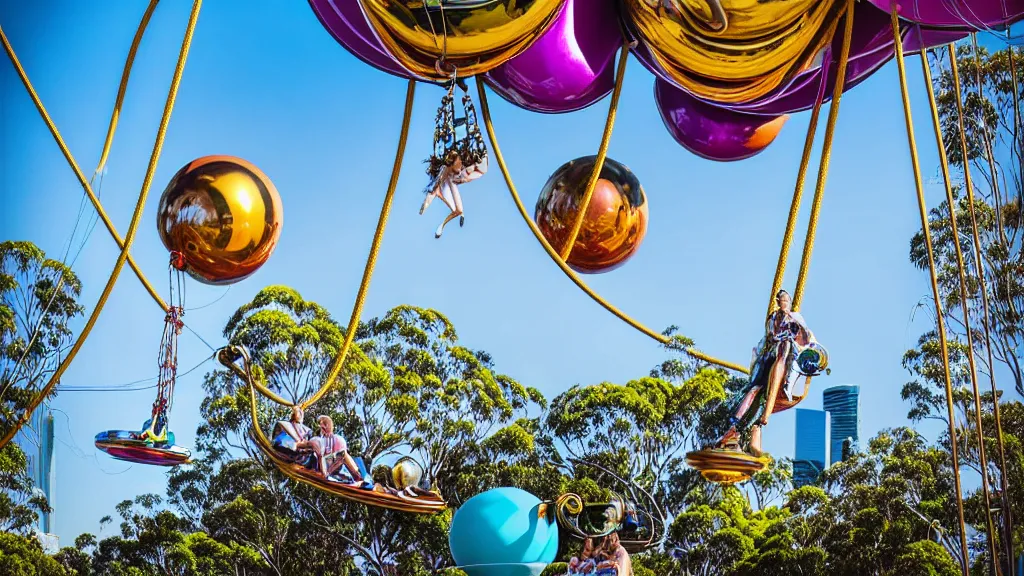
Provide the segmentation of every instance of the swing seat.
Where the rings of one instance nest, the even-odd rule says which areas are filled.
[[[94,443],[96,448],[119,460],[140,464],[164,466],[171,466],[190,463],[191,452],[187,448],[175,445],[173,433],[167,432],[167,442],[161,442],[157,443],[139,439],[140,433],[132,431],[116,430],[111,430],[97,434]]]
[[[292,461],[258,439],[254,438],[256,445],[286,477],[294,481],[306,484],[329,494],[367,505],[406,512],[424,514],[432,514],[442,511],[447,507],[446,503],[437,492],[423,493],[413,496],[404,491],[390,490],[376,484],[371,490],[360,483],[341,482],[324,478],[317,470],[313,470]],[[371,477],[362,458],[353,457],[360,474],[367,479]]]
[[[755,457],[740,451],[717,448],[712,448],[687,453],[686,460],[689,466],[699,471],[707,481],[723,484],[731,484],[748,480],[755,474],[765,470],[770,460],[765,456]]]
[[[784,394],[780,393],[776,400],[772,413],[775,414],[792,408],[796,406],[809,395],[811,378],[805,378],[805,384],[802,393],[798,395],[794,395],[791,399],[787,399]]]

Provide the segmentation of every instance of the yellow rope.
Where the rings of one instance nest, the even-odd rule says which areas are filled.
[[[956,216],[956,203],[953,195],[948,162],[929,64],[927,58],[927,49],[920,52],[924,78],[939,155],[949,213],[951,232],[954,240],[959,286],[959,291],[967,342],[967,353],[974,396],[976,432],[979,444],[979,460],[982,478],[982,486],[986,512],[989,546],[992,556],[993,573],[997,572],[995,565],[998,554],[995,541],[995,531],[991,511],[991,498],[989,492],[988,462],[986,452],[982,423],[981,402],[968,304],[968,294],[964,261],[959,238],[959,229]]]
[[[9,58],[43,119],[55,140],[96,210],[100,218],[120,249],[124,250],[126,244],[109,218],[67,146],[54,123],[47,112],[1,27],[0,28],[0,39]],[[150,295],[164,311],[168,311],[168,307],[136,263],[130,253],[127,257],[127,262]],[[111,133],[107,138],[113,138]],[[128,79],[123,78],[123,83]]]
[[[32,402],[22,416],[0,441],[0,448],[6,446],[18,431],[29,419],[32,413],[50,393],[75,358],[89,335],[105,305],[127,259],[131,245],[134,240],[156,169],[190,47],[202,0],[195,0],[192,9],[158,131],[140,193],[127,233],[125,242],[103,291],[85,326],[74,344],[41,391]]]
[[[976,276],[981,289],[983,309],[983,322],[990,380],[993,397],[993,411],[996,429],[996,435],[1002,473],[1000,475],[1003,498],[1004,538],[1004,545],[1008,546],[1009,558],[1013,558],[1012,539],[1012,521],[1011,508],[1005,505],[1009,494],[1006,475],[1007,470],[1001,420],[1001,413],[997,383],[995,375],[990,329],[991,321],[988,295],[982,256],[979,230],[976,215],[974,189],[969,165],[965,126],[965,120],[955,44],[949,43],[948,48],[957,109],[961,151],[964,164],[964,175],[972,227],[976,271]]]
[[[105,166],[116,130],[130,75],[138,49],[145,31],[159,0],[151,0],[143,16],[132,42],[125,64],[104,144],[95,174],[99,174]]]
[[[482,117],[491,143],[491,149],[502,173],[514,201],[522,217],[545,250],[567,277],[596,302],[613,314],[634,328],[662,344],[670,344],[672,339],[656,332],[630,317],[593,291],[564,261],[539,230],[523,204],[519,196],[500,150],[492,123],[484,84],[478,75],[477,84]],[[750,373],[748,369],[740,365],[718,359],[688,347],[685,352],[693,358],[746,374]]]
[[[912,119],[911,108],[897,8],[897,3],[893,0],[891,4],[891,19],[905,120],[906,130],[915,182],[919,211],[927,252],[931,282],[936,314],[937,330],[940,342],[946,397],[956,499],[958,514],[959,532],[962,549],[962,568],[964,576],[969,576],[967,561],[967,546],[959,463],[953,396],[949,365],[948,346],[942,309],[942,303],[937,281],[932,243]]]
[[[414,79],[408,83],[403,121],[393,169],[365,267],[362,279],[353,308],[342,346],[321,388],[308,399],[299,405],[305,410],[328,393],[341,370],[343,363],[354,340],[376,262],[384,232],[389,216],[403,161],[412,113],[416,83]]]
[[[811,115],[795,186],[776,270],[769,298],[768,312],[769,316],[775,307],[775,295],[781,290],[800,207],[806,176],[808,169],[822,103],[822,99],[818,98],[815,103]]]
[[[592,170],[572,228],[559,255],[562,260],[568,260],[586,216],[592,197],[604,165],[614,125],[629,52],[629,43],[627,42],[621,48],[613,91],[602,138],[594,165]]]
[[[794,292],[792,307],[795,312],[800,310],[813,250],[819,216],[823,199],[823,195],[829,169],[833,139],[843,93],[852,37],[854,14],[854,0],[850,0],[846,12],[844,23],[844,37],[837,72],[837,76],[825,131],[820,163],[810,217],[804,244],[799,272]]]

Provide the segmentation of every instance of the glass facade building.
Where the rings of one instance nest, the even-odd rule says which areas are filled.
[[[798,488],[802,486],[814,483],[827,465],[829,448],[828,435],[829,422],[827,413],[822,410],[798,409],[796,411],[796,438],[795,457],[793,463],[793,485]]]
[[[826,389],[823,393],[823,408],[830,414],[831,432],[830,436],[831,454],[830,464],[843,460],[843,444],[849,438],[852,442],[847,452],[856,452],[859,441],[859,385],[841,385]]]
[[[15,441],[25,454],[28,467],[27,471],[33,482],[36,490],[45,496],[51,508],[55,505],[54,417],[47,404],[42,404],[32,415],[26,426],[15,435]],[[54,531],[53,522],[54,518],[52,513],[40,513],[35,529],[45,549],[56,546],[56,538],[52,535]]]

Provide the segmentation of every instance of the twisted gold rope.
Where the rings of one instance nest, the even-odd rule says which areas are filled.
[[[483,81],[477,76],[477,85],[482,116],[491,144],[491,148],[515,204],[524,220],[550,257],[559,267],[580,289],[608,311],[634,328],[655,340],[666,345],[672,343],[672,339],[656,332],[624,313],[592,290],[566,263],[543,235],[529,215],[518,194],[498,144],[492,122]],[[685,348],[685,353],[698,360],[746,374],[750,374],[748,369],[737,364],[718,359],[692,348]]]
[[[955,45],[951,42],[947,47],[951,62],[951,69],[957,108],[961,152],[963,157],[965,185],[968,197],[969,211],[971,218],[976,274],[981,289],[983,309],[983,323],[991,388],[993,395],[993,412],[996,428],[997,443],[1002,471],[1000,475],[1004,504],[1003,508],[1004,530],[1006,534],[1003,539],[1009,544],[1010,558],[1012,558],[1012,509],[1006,505],[1008,495],[1007,474],[998,391],[995,373],[990,330],[991,320],[988,295],[982,256],[979,229],[976,216],[974,188],[970,168],[965,128],[965,119]]]
[[[981,404],[968,303],[968,295],[964,261],[961,247],[956,214],[956,203],[953,195],[948,162],[929,64],[927,58],[927,49],[921,51],[922,68],[940,160],[940,165],[944,183],[949,214],[951,231],[953,236],[957,265],[960,298],[966,335],[971,382],[973,387],[975,410],[975,424],[979,445],[979,456],[983,490],[988,528],[988,542],[992,557],[992,568],[994,574],[998,572],[995,566],[998,555],[995,542],[995,532],[991,509],[991,499],[989,491],[988,463],[985,446],[981,412]]]
[[[588,180],[584,195],[579,205],[577,214],[570,233],[561,250],[560,255],[562,260],[568,260],[585,218],[605,161],[614,125],[629,52],[629,43],[625,42],[622,46],[617,66],[615,82],[604,129],[595,162]]]
[[[5,447],[29,419],[32,413],[49,394],[75,358],[89,335],[105,305],[124,265],[128,259],[130,247],[134,240],[156,169],[178,90],[199,14],[202,0],[195,0],[192,9],[158,131],[140,193],[126,236],[124,244],[104,289],[86,324],[74,344],[41,391],[32,401],[22,416],[0,440],[0,448]],[[3,44],[14,62],[14,53],[4,35]],[[27,83],[27,78],[20,66],[16,66],[23,79]]]
[[[948,346],[942,307],[942,302],[938,286],[927,211],[912,118],[902,42],[899,31],[899,24],[896,1],[891,1],[891,19],[901,92],[905,118],[905,123],[922,227],[926,245],[932,291],[935,307],[937,327],[940,342],[946,397],[956,499],[962,551],[961,565],[964,576],[969,576],[967,560],[967,545],[961,484],[952,388],[949,365]]]
[[[88,180],[87,180],[41,101],[1,27],[0,28],[0,39],[8,56],[32,100],[63,154],[79,181],[108,231],[120,249],[124,249],[125,243],[105,211],[99,199],[94,193]],[[120,107],[134,60],[135,52],[130,50],[121,81],[118,97],[106,139],[100,165],[97,172],[101,170],[112,142]],[[154,301],[166,312],[169,308],[137,264],[132,256],[128,253],[127,262]],[[148,23],[155,1],[143,16],[132,47],[137,49],[137,45],[141,40],[142,34]]]

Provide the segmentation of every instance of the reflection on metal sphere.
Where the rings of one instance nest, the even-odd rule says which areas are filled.
[[[392,478],[395,488],[402,490],[411,486],[418,486],[422,478],[423,473],[423,469],[416,461],[409,457],[403,457],[397,461],[392,470]]]
[[[529,47],[551,24],[565,0],[358,0],[368,20],[382,43],[397,61],[417,76],[434,80],[447,78],[451,70],[438,70],[438,62],[443,56],[445,66],[456,66],[460,77],[467,77],[486,72],[498,66]]]
[[[637,251],[645,235],[649,217],[646,197],[638,179],[628,168],[610,158],[606,158],[580,231],[567,260],[570,267],[581,273],[594,273],[607,272],[620,266]],[[535,208],[535,220],[546,239],[557,250],[561,250],[570,235],[597,156],[587,156],[569,162],[558,168],[543,187]]]
[[[208,284],[220,285],[234,283],[251,275],[269,259],[280,237],[283,220],[283,208],[279,194],[270,179],[253,165],[243,159],[227,156],[207,156],[190,162],[175,174],[161,196],[157,214],[158,231],[166,248],[183,256],[186,271],[198,281]]]

